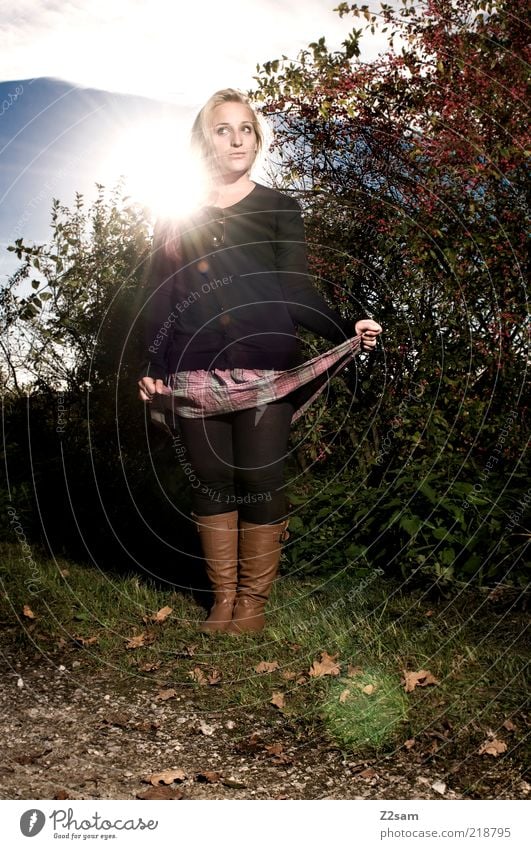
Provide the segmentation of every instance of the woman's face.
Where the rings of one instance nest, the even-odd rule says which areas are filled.
[[[253,117],[247,105],[235,102],[228,102],[217,106],[212,113],[212,124],[210,129],[213,154],[219,173],[224,176],[244,174],[249,171],[255,159],[257,146],[257,138],[253,123]]]

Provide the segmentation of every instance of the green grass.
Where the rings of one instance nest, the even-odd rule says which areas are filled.
[[[353,573],[333,579],[282,578],[274,588],[268,608],[268,624],[262,635],[204,635],[195,628],[206,613],[188,594],[162,590],[140,575],[117,576],[86,565],[46,558],[9,544],[0,550],[0,625],[13,646],[31,646],[62,664],[70,651],[86,669],[108,667],[117,671],[116,686],[129,686],[131,676],[138,676],[154,688],[181,685],[197,696],[203,710],[222,713],[232,708],[279,710],[269,703],[274,692],[285,694],[284,717],[299,730],[329,735],[331,743],[358,752],[400,746],[407,739],[449,724],[458,735],[472,728],[480,736],[522,708],[527,660],[523,635],[525,615],[509,604],[494,606],[482,594],[459,595],[448,601],[430,602],[418,589],[412,592],[380,576]],[[428,669],[439,683],[405,694],[401,680],[404,670]],[[313,676],[308,673],[323,651],[336,658],[338,675]],[[128,638],[141,634],[153,637],[153,643],[133,650],[126,648]],[[173,612],[162,625],[142,621],[167,605]],[[219,684],[199,683],[197,669],[207,678],[216,671],[222,676]],[[257,674],[255,666],[263,660],[279,664],[272,672]],[[363,693],[358,684],[375,684],[374,693]],[[24,604],[36,615],[33,620],[23,614]],[[340,701],[339,696],[348,688],[349,696]],[[145,664],[159,664],[149,672]]]
[[[399,740],[403,732],[408,714],[409,702],[400,684],[399,677],[389,675],[380,668],[368,668],[350,678],[341,678],[332,682],[322,709],[324,722],[332,737],[338,741],[343,748],[358,751],[365,749],[379,750]]]

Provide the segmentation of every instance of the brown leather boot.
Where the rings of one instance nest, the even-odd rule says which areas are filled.
[[[237,596],[231,623],[226,630],[234,634],[262,631],[265,623],[264,609],[277,573],[281,552],[281,543],[289,537],[287,529],[289,519],[277,524],[256,524],[244,521],[240,521],[239,544],[239,567]]]
[[[192,512],[192,516],[196,523],[206,564],[206,569],[215,597],[215,602],[207,618],[200,627],[203,632],[225,631],[231,621],[237,585],[238,547],[238,511],[233,511],[211,516],[198,516]]]

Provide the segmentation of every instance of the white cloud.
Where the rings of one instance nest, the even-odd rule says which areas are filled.
[[[285,55],[294,60],[301,48],[324,34],[329,47],[337,48],[353,27],[360,28],[363,20],[349,17],[341,18],[332,10],[333,0],[307,0],[300,2],[233,0],[229,3],[209,0],[181,3],[159,0],[80,0],[74,3],[57,0],[18,0],[17,7],[0,0],[0,20],[5,21],[0,28],[3,46],[0,61],[0,78],[5,80],[44,76],[57,77],[79,85],[148,96],[180,103],[200,104],[214,89],[227,86],[252,88],[256,64]],[[372,37],[367,34],[362,41],[363,58],[368,60],[385,48],[385,36]],[[378,9],[379,3],[370,3],[371,8]]]

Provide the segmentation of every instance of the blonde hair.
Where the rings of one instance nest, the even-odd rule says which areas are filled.
[[[194,120],[191,133],[191,146],[193,151],[202,161],[207,170],[212,173],[215,169],[215,162],[211,137],[212,113],[217,106],[230,102],[239,103],[247,107],[251,116],[251,122],[255,131],[257,143],[255,162],[265,145],[265,129],[259,117],[245,94],[237,89],[227,88],[215,92],[206,102]]]
[[[205,172],[205,176],[212,178],[216,172],[216,159],[211,139],[212,113],[217,106],[229,102],[240,103],[248,108],[256,137],[256,153],[253,164],[255,165],[260,154],[265,149],[268,128],[251,105],[249,98],[241,91],[231,88],[216,91],[206,102],[195,118],[191,132],[191,144],[192,152],[198,157]],[[156,223],[153,239],[152,255],[161,257],[158,262],[168,259],[175,263],[179,263],[181,259],[180,224],[178,220],[170,218],[160,218]],[[156,260],[151,268],[157,268]]]

